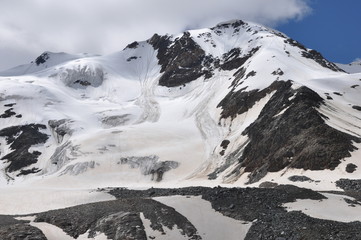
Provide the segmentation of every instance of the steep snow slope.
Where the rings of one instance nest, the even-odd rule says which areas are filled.
[[[270,176],[278,176],[274,181],[287,182],[290,174],[310,174],[314,173],[332,189],[337,188],[332,182],[342,177],[359,178],[361,164],[358,149],[361,132],[361,102],[359,82],[361,74],[348,74],[323,58],[318,52],[308,49],[279,32],[251,23],[233,21],[220,24],[212,28],[190,31],[174,36],[160,36],[156,34],[147,41],[131,43],[122,51],[106,56],[89,56],[45,53],[29,65],[19,67],[0,73],[1,125],[0,135],[1,139],[0,183],[59,185],[70,184],[75,187],[113,186],[118,185],[129,186],[161,184],[168,186],[231,183],[240,185],[268,180]]]

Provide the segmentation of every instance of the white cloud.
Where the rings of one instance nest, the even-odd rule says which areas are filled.
[[[274,26],[292,19],[302,19],[310,10],[307,4],[307,0],[187,0],[180,1],[166,0],[66,0],[59,1],[53,0],[0,1],[0,69],[6,68],[26,62],[47,50],[57,52],[63,51],[72,53],[87,52],[105,54],[120,50],[133,41],[147,39],[156,32],[161,34],[182,32],[187,29],[212,26],[219,22],[234,19],[241,19],[260,23],[269,26]]]

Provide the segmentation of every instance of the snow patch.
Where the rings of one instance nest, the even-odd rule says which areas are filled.
[[[295,202],[289,203],[284,204],[288,211],[301,211],[307,215],[315,218],[331,220],[335,221],[346,222],[361,221],[361,205],[352,205],[346,202],[345,199],[348,199],[352,201],[356,200],[352,198],[347,196],[325,193],[321,193],[328,198],[326,199],[320,200],[300,199]]]
[[[226,239],[231,240],[235,240],[244,239],[248,231],[251,226],[251,223],[238,221],[228,217],[223,216],[221,213],[217,212],[212,208],[211,203],[203,199],[199,196],[195,197],[175,196],[169,197],[157,197],[153,199],[166,205],[175,208],[175,210],[184,216],[195,226],[198,231],[198,235],[200,235],[203,239],[212,240]]]

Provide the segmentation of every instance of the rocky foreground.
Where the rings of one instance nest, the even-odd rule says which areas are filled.
[[[33,214],[36,223],[43,222],[57,226],[74,239],[85,234],[91,239],[101,232],[109,239],[157,239],[158,237],[147,232],[142,218],[150,221],[150,226],[154,231],[159,233],[163,238],[167,236],[165,229],[178,229],[185,239],[207,239],[202,237],[193,223],[174,208],[157,201],[157,197],[181,195],[190,198],[194,196],[200,196],[205,200],[210,202],[214,210],[230,218],[251,224],[246,236],[239,236],[239,239],[343,239],[361,239],[361,222],[357,221],[347,223],[313,218],[299,211],[287,211],[283,204],[302,199],[325,200],[323,193],[290,185],[276,185],[267,182],[262,188],[221,188],[193,187],[174,189],[159,189],[153,188],[146,190],[130,190],[125,188],[97,189],[101,191],[105,191],[116,197],[116,200],[88,204],[62,209]],[[0,215],[0,239],[5,240],[21,239],[34,240],[40,240],[47,239],[41,230],[31,225],[30,221],[16,220],[26,216],[10,216]],[[351,208],[361,204],[360,181],[349,180],[343,179],[338,183],[345,191],[332,193],[345,196],[344,200]],[[351,196],[355,199],[350,200],[346,195]],[[225,235],[223,239],[229,239]]]

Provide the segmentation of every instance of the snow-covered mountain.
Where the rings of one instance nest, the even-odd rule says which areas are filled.
[[[258,184],[265,181],[290,182],[289,176],[302,175],[319,180],[299,183],[317,188],[321,182],[323,188],[334,189],[336,180],[343,178],[361,178],[360,144],[361,140],[361,73],[348,74],[338,66],[324,59],[321,54],[276,31],[256,24],[239,21],[231,21],[209,28],[189,31],[176,35],[155,35],[146,41],[130,43],[124,50],[107,56],[66,54],[45,52],[33,62],[0,73],[1,122],[0,139],[1,143],[0,180],[1,185],[25,182],[46,182],[96,186],[150,184],[179,185],[206,184],[214,185],[231,183],[237,186],[247,184]]]
[[[338,64],[340,63],[336,64],[336,65],[345,71],[349,73],[360,73],[361,71],[361,59],[358,59],[348,64]]]

